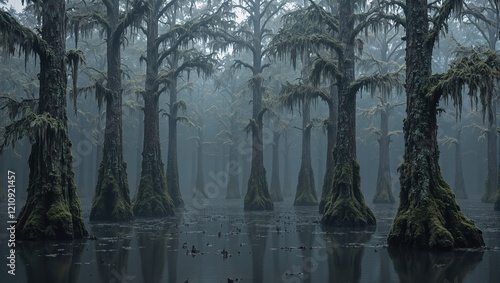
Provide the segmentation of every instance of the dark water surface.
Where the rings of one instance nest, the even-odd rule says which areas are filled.
[[[320,217],[316,207],[293,208],[291,200],[275,204],[275,211],[244,213],[242,200],[211,199],[205,208],[197,210],[189,207],[178,211],[176,217],[150,220],[138,219],[132,223],[111,223],[87,224],[90,233],[96,236],[97,240],[69,242],[16,242],[16,276],[7,275],[7,234],[5,228],[0,232],[2,264],[0,268],[0,282],[46,282],[51,283],[66,282],[70,283],[113,282],[225,282],[230,278],[237,282],[420,282],[500,282],[500,213],[493,211],[492,206],[483,204],[478,201],[462,201],[461,205],[464,212],[475,221],[483,231],[487,248],[484,252],[472,251],[461,251],[434,253],[417,251],[409,252],[389,251],[384,244],[398,205],[371,205],[377,217],[377,227],[371,230],[325,230],[318,223]],[[193,244],[198,253],[191,253]],[[2,226],[7,222],[1,219]]]

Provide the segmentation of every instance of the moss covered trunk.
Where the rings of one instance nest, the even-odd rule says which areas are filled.
[[[334,155],[335,161],[332,190],[328,198],[322,218],[322,224],[329,226],[360,226],[375,225],[375,218],[372,212],[366,204],[361,191],[359,166],[356,159],[356,139],[355,135],[356,115],[356,94],[350,92],[350,85],[354,80],[354,64],[355,60],[354,51],[353,21],[340,21],[339,38],[344,47],[343,56],[339,58],[339,68],[342,72],[342,78],[338,81],[339,91],[339,110],[338,133],[336,146]],[[343,0],[339,2],[339,18],[347,18],[354,17],[354,11],[355,3],[352,1]]]
[[[474,247],[479,247],[484,245],[482,233],[471,220],[466,217],[461,211],[450,188],[442,178],[438,161],[439,157],[439,151],[437,141],[437,131],[436,112],[438,102],[435,97],[429,95],[433,42],[428,43],[429,25],[427,1],[411,1],[405,11],[407,23],[406,30],[407,45],[406,50],[406,84],[407,102],[406,107],[407,117],[404,121],[405,150],[403,163],[400,167],[400,181],[401,187],[399,208],[387,240],[390,246],[430,249],[444,249]]]
[[[119,9],[119,0],[113,0],[113,5],[107,6],[107,18],[109,25],[106,29],[107,41],[107,81],[105,93],[106,107],[106,120],[102,161],[98,170],[98,177],[95,194],[90,214],[90,221],[127,221],[133,219],[132,208],[130,198],[126,168],[126,164],[123,157],[122,100],[121,40],[122,36],[122,31],[117,29],[120,16]]]
[[[167,170],[166,174],[168,191],[175,207],[184,207],[184,202],[180,191],[178,166],[177,151],[177,115],[178,111],[177,102],[177,77],[172,77],[169,86],[169,90],[170,114],[168,123],[169,127],[167,162]],[[171,69],[176,69],[178,66],[178,58],[176,53],[171,60]]]
[[[494,202],[496,194],[498,187],[498,164],[497,157],[498,159],[497,146],[497,136],[496,119],[496,115],[493,115],[493,120],[489,122],[489,125],[487,135],[487,179],[486,179],[484,192],[480,201],[489,203]],[[496,113],[496,101],[492,100],[494,101],[491,106],[492,113]]]
[[[319,213],[323,214],[325,206],[333,185],[333,173],[335,165],[334,156],[334,150],[336,143],[337,136],[338,108],[338,89],[335,85],[330,88],[331,100],[328,104],[329,114],[328,118],[327,133],[327,141],[326,164],[325,175],[324,175],[321,198],[319,205]]]
[[[311,135],[312,125],[310,119],[310,100],[305,100],[302,113],[302,148],[301,165],[298,177],[298,181],[294,203],[295,206],[314,206],[318,204],[314,180],[314,176],[311,163]]]
[[[142,167],[141,176],[137,192],[133,209],[135,216],[144,217],[155,217],[173,215],[174,206],[172,200],[168,194],[166,177],[165,176],[163,163],[161,159],[161,154],[159,136],[158,95],[154,93],[149,93],[153,95],[144,94],[145,107],[144,110],[145,117],[144,122],[146,126],[144,133],[144,140],[142,158]]]
[[[241,172],[238,161],[238,149],[236,143],[231,143],[229,150],[229,161],[226,169],[228,173],[228,181],[226,193],[226,199],[241,199],[240,187],[240,183],[239,176]],[[238,170],[234,170],[235,167]]]
[[[261,12],[261,0],[256,0],[252,2],[252,23],[253,30],[252,53],[253,57],[252,74],[252,118],[253,122],[252,131],[252,159],[250,175],[247,186],[247,190],[244,201],[244,210],[272,210],[274,206],[270,196],[266,177],[266,173],[263,162],[263,128],[262,117],[263,113],[262,104],[262,49],[263,49],[262,42],[264,33],[261,29],[261,21],[264,16]]]
[[[389,115],[388,110],[382,110],[380,114],[381,122],[381,134],[378,140],[379,146],[379,157],[378,172],[376,192],[372,203],[396,203],[392,191],[392,182],[390,168],[390,154],[389,150],[390,140],[388,125]]]
[[[47,119],[53,119],[53,122],[47,121],[48,125],[36,134],[29,159],[29,175],[28,194],[25,205],[22,209],[17,220],[16,235],[17,239],[30,240],[62,240],[86,237],[88,234],[82,218],[81,207],[77,196],[72,164],[71,143],[69,139],[67,125],[66,104],[66,67],[64,62],[65,44],[65,0],[46,0],[41,3],[42,15],[42,38],[49,44],[50,48],[47,53],[40,56],[40,83],[38,109],[40,115],[48,115]],[[9,174],[17,179],[23,177]]]
[[[275,202],[283,202],[283,197],[281,191],[281,186],[279,178],[279,150],[280,134],[277,132],[273,132],[273,141],[272,150],[273,154],[272,159],[272,172],[270,190],[271,199]]]
[[[149,9],[147,17],[147,59],[146,76],[144,97],[144,133],[142,157],[142,166],[141,175],[133,209],[135,215],[142,217],[156,217],[173,215],[173,203],[168,193],[164,167],[161,157],[160,139],[159,130],[159,86],[155,81],[158,76],[158,46],[155,41],[158,36],[158,9]],[[153,1],[154,6],[157,2]]]
[[[465,183],[464,179],[462,162],[461,137],[461,130],[457,129],[456,133],[456,137],[457,141],[455,145],[455,167],[454,192],[455,196],[459,199],[467,199],[468,197],[465,187]]]

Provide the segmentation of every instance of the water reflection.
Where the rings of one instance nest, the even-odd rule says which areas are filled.
[[[85,244],[84,242],[33,242],[19,242],[17,246],[21,260],[25,264],[26,272],[27,282],[31,283],[40,282],[63,283],[69,283],[76,282],[79,275],[81,264],[81,257]]]
[[[312,248],[314,244],[314,242],[316,226],[313,226],[309,224],[302,225],[298,224],[297,227],[299,242],[300,243],[299,248],[302,252],[302,255],[304,259],[302,263],[302,269],[303,273],[302,278],[303,278],[302,282],[308,283],[312,282],[312,275],[316,269],[316,266],[311,266],[317,263],[317,260],[312,261],[313,257],[313,252]]]
[[[129,224],[119,225],[121,224],[95,224],[92,228],[92,234],[98,237],[95,243],[96,261],[98,272],[102,282],[124,282],[131,281],[136,277],[133,275],[128,275],[127,265],[129,253],[131,249],[132,226]]]
[[[333,229],[324,227],[324,237],[326,244],[326,249],[328,256],[328,266],[329,282],[360,282],[362,271],[362,260],[364,252],[364,246],[362,245],[369,241],[374,230],[355,230]]]
[[[254,283],[258,283],[265,282],[263,277],[264,273],[264,257],[266,249],[269,228],[270,216],[267,212],[246,212],[245,215],[245,221],[247,226],[248,232],[248,236],[251,247],[252,267],[252,275]]]
[[[178,225],[179,222],[177,217],[173,217],[166,220],[158,220],[141,223],[140,227],[140,231],[137,231],[143,281],[149,283],[166,282],[163,275],[165,262],[165,259],[168,258],[168,282],[177,282]]]
[[[397,248],[389,248],[389,255],[392,260],[400,282],[462,282],[468,273],[475,269],[478,263],[482,261],[483,253],[474,251],[435,252],[427,252],[412,250],[401,250]]]

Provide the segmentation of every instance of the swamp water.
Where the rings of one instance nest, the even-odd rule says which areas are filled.
[[[483,252],[464,250],[445,252],[400,251],[387,249],[385,241],[398,205],[370,205],[377,217],[377,227],[372,229],[352,230],[339,229],[327,230],[319,225],[320,216],[317,212],[317,207],[293,207],[291,198],[282,203],[275,203],[275,210],[266,212],[244,212],[242,200],[211,199],[205,208],[197,210],[190,207],[177,211],[177,216],[163,219],[138,219],[130,223],[112,223],[86,224],[89,232],[96,240],[65,242],[16,242],[16,276],[7,275],[7,232],[4,228],[0,232],[1,267],[0,282],[66,283],[157,282],[207,282],[228,282],[228,277],[237,282],[337,282],[341,283],[354,282],[500,282],[500,213],[493,211],[491,205],[485,205],[477,201],[461,201],[462,210],[477,223],[482,230],[487,247]],[[84,215],[88,220],[88,207]],[[0,219],[4,225],[7,219]]]

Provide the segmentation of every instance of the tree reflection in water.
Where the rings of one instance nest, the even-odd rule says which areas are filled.
[[[159,220],[148,221],[140,225],[141,228],[137,232],[138,241],[140,253],[141,266],[143,281],[148,283],[171,282],[177,282],[177,266],[178,244],[178,234],[179,216],[167,218]],[[163,276],[165,261],[167,258],[168,266],[168,282]]]
[[[136,276],[127,274],[127,267],[129,252],[131,249],[131,241],[133,228],[131,223],[115,224],[95,224],[92,228],[92,234],[96,236],[95,247],[97,266],[98,272],[102,282],[128,282],[133,280]]]
[[[389,248],[389,255],[392,260],[400,282],[463,282],[463,280],[468,273],[474,270],[478,263],[482,261],[483,252],[475,251],[432,252],[413,250],[407,250],[395,248]]]
[[[16,244],[21,260],[24,263],[26,270],[27,283],[49,282],[54,283],[72,283],[77,281],[81,265],[81,256],[85,245],[85,241],[61,242],[34,242],[29,241],[25,242],[19,242]]]
[[[252,267],[252,275],[254,283],[259,283],[264,282],[264,263],[265,265],[264,257],[266,249],[269,228],[270,216],[268,213],[262,212],[245,212],[245,220],[248,231],[248,236],[251,247]]]
[[[332,228],[323,227],[325,241],[328,258],[328,266],[329,278],[328,282],[360,282],[362,271],[362,260],[364,252],[364,248],[363,244],[367,243],[370,239],[374,231],[372,228],[360,230],[359,231],[351,229],[350,230],[339,228],[332,229]]]

